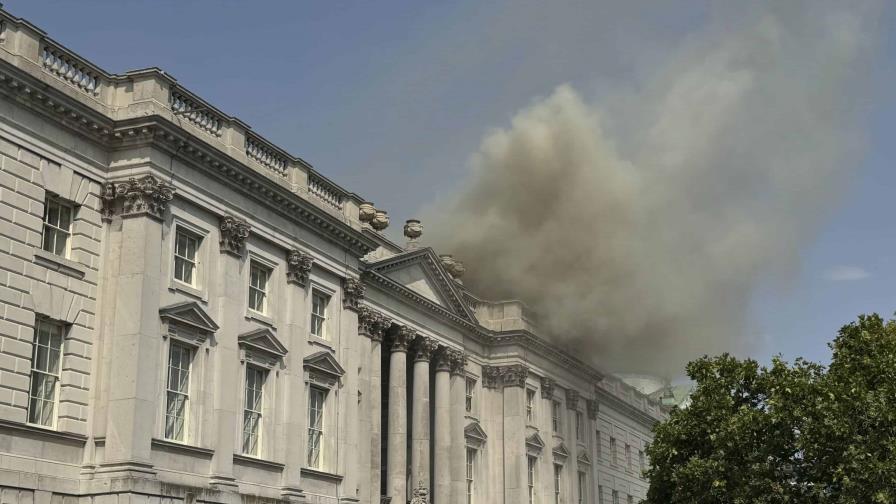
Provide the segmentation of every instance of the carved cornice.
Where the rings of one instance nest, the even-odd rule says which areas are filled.
[[[555,382],[551,378],[545,377],[541,377],[541,397],[547,399],[553,399],[554,390],[555,386]]]
[[[399,326],[397,330],[393,332],[391,344],[391,352],[407,352],[409,344],[413,341],[416,336],[416,331],[412,328],[408,326]]]
[[[528,367],[522,364],[510,364],[512,365],[494,366],[483,366],[483,386],[487,388],[510,387],[525,387],[526,382],[529,372]]]
[[[122,217],[146,215],[161,221],[175,192],[175,188],[169,184],[151,175],[146,175],[140,178],[130,178],[123,182],[108,182],[103,185],[100,196],[102,201],[101,215],[104,220],[111,220],[117,211],[120,211]]]
[[[220,251],[240,257],[242,253],[243,246],[250,233],[251,227],[247,221],[233,216],[228,215],[221,218],[220,225]]]
[[[304,288],[307,284],[308,278],[314,262],[313,257],[297,249],[290,249],[287,254],[287,269],[286,274],[288,282]]]
[[[595,387],[597,399],[604,403],[609,407],[639,422],[646,427],[651,428],[663,418],[658,417],[653,417],[648,413],[636,407],[617,397],[611,393],[599,387]]]
[[[512,331],[491,333],[490,337],[487,342],[491,346],[518,345],[532,352],[542,356],[572,371],[579,373],[584,377],[594,381],[599,381],[603,379],[603,374],[582,361],[553,346],[529,331],[522,330],[520,331]]]
[[[364,299],[366,288],[362,282],[358,279],[352,278],[346,278],[343,282],[343,293],[342,298],[343,304],[343,308],[355,311],[357,311],[361,303]]]
[[[573,410],[577,410],[580,395],[578,391],[573,389],[565,389],[566,401],[566,405],[567,409]]]
[[[430,361],[432,358],[434,353],[438,348],[438,343],[432,338],[424,336],[418,336],[413,343],[414,359],[416,361]]]
[[[586,399],[586,407],[589,419],[596,420],[598,416],[599,410],[599,404],[597,400],[591,399]]]

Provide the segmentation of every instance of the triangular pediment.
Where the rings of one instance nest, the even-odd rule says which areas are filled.
[[[304,359],[304,366],[309,369],[335,377],[340,377],[344,375],[345,371],[332,354],[327,351],[321,351],[314,354],[310,355]]]
[[[160,317],[167,322],[175,322],[206,333],[213,333],[220,328],[209,315],[194,301],[187,301],[167,306],[159,310]]]
[[[271,330],[267,328],[262,328],[238,335],[238,344],[244,346],[250,347],[254,349],[263,351],[281,357],[286,355],[288,351],[284,345],[279,341]]]
[[[564,443],[561,442],[553,448],[552,452],[555,458],[563,459],[567,459],[569,456],[569,452]]]
[[[464,428],[465,437],[469,440],[472,440],[479,444],[483,443],[487,440],[487,436],[484,430],[478,422],[472,422]]]
[[[544,448],[545,444],[543,440],[540,435],[536,432],[526,438],[526,444],[528,447],[540,450]]]
[[[578,455],[577,460],[579,464],[590,465],[591,465],[591,461],[587,454],[587,453],[584,449],[580,449]]]
[[[477,322],[463,298],[461,289],[448,272],[443,268],[439,256],[429,247],[396,255],[369,265],[368,270],[379,274],[430,302],[455,314],[471,322]]]

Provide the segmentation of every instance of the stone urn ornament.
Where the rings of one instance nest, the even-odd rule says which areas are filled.
[[[403,229],[404,235],[407,239],[406,250],[413,250],[418,248],[418,239],[423,233],[423,225],[418,219],[410,219],[406,221]]]
[[[372,202],[365,201],[359,205],[359,220],[363,223],[368,223],[372,221],[375,217],[377,212]]]
[[[389,217],[386,211],[382,210],[376,210],[374,218],[370,222],[371,227],[377,231],[385,230],[388,226],[390,221]]]

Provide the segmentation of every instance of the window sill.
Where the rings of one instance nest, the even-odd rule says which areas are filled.
[[[245,316],[246,320],[253,320],[269,326],[272,328],[276,328],[273,318],[269,316],[253,310],[248,309]]]
[[[314,469],[302,467],[301,472],[303,477],[310,476],[318,479],[322,479],[338,483],[343,480],[343,476],[336,474]]]
[[[233,456],[234,461],[260,466],[271,469],[278,470],[282,470],[285,468],[285,464],[260,458],[255,456],[235,453]]]
[[[34,262],[39,265],[44,267],[78,279],[83,279],[86,275],[88,268],[84,265],[75,261],[53,254],[42,249],[34,248]]]
[[[174,451],[179,451],[195,455],[199,455],[205,457],[211,457],[214,453],[215,450],[187,444],[181,442],[157,438],[153,438],[151,441],[152,446],[160,448],[167,449]]]
[[[189,285],[172,278],[167,289],[172,292],[179,292],[197,299],[203,302],[208,302],[208,297],[205,291]]]
[[[332,352],[335,352],[335,348],[333,344],[330,340],[325,339],[315,335],[309,334],[308,338],[308,342],[310,345],[322,347]]]
[[[9,430],[20,431],[14,436],[21,436],[34,435],[52,437],[64,441],[76,443],[83,445],[87,440],[87,436],[73,433],[59,431],[53,428],[27,423],[21,423],[4,420],[0,420],[0,430]]]

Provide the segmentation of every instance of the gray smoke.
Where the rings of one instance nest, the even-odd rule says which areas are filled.
[[[746,315],[754,289],[763,277],[785,278],[797,266],[800,252],[835,203],[837,193],[861,160],[863,136],[860,132],[875,5],[858,2],[815,2],[761,4],[754,2],[731,18],[723,15],[677,48],[662,67],[631,87],[638,92],[621,92],[592,103],[567,84],[515,114],[509,126],[486,135],[472,160],[468,180],[454,196],[426,211],[427,238],[439,251],[450,251],[468,267],[465,280],[474,292],[491,299],[522,299],[538,313],[542,331],[605,368],[678,375],[686,361],[704,353],[751,350],[754,342]]]

